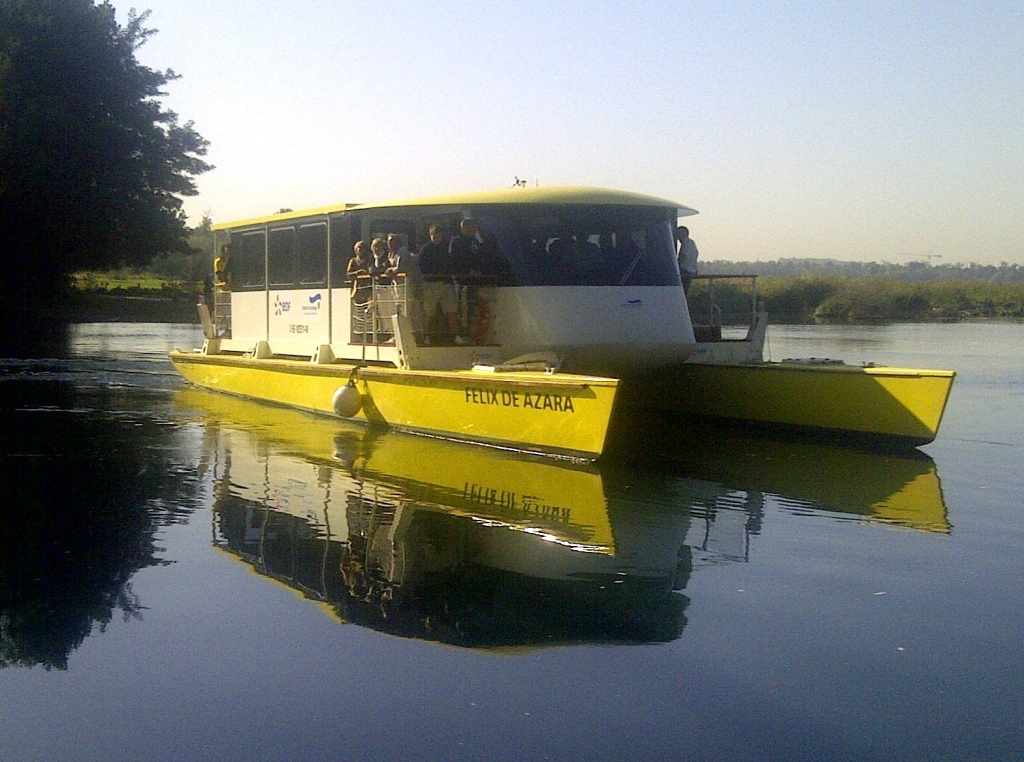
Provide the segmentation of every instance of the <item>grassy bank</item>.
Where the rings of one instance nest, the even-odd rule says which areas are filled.
[[[79,273],[72,276],[73,287],[69,308],[71,322],[155,322],[198,323],[198,315],[195,306],[200,285],[171,280],[143,273],[111,272],[107,273]]]

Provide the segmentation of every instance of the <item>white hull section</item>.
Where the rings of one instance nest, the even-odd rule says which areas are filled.
[[[395,345],[364,343],[352,332],[350,290],[344,289],[283,290],[266,292],[234,292],[232,299],[232,339],[220,341],[220,349],[249,352],[260,342],[266,342],[274,355],[314,356],[321,346],[328,345],[334,359],[383,361],[403,368],[415,356],[414,367],[443,369],[466,368],[476,363],[496,364],[531,353],[551,353],[558,357],[563,371],[618,377],[682,362],[692,355],[696,344],[683,289],[668,287],[568,287],[481,288],[479,294],[489,307],[490,325],[486,340],[481,345],[456,347],[406,347],[409,355],[404,361]]]
[[[572,286],[495,289],[495,341],[514,355],[543,351],[553,352],[561,358],[563,370],[600,375],[616,376],[684,361],[694,349],[693,331],[684,293],[679,287],[600,287]]]

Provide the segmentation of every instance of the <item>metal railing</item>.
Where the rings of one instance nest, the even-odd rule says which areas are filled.
[[[214,301],[212,318],[216,337],[230,337],[231,333],[231,292],[225,288],[224,289],[217,287],[214,292]]]
[[[756,321],[758,308],[757,275],[729,274],[700,274],[693,276],[688,290],[687,299],[693,326],[736,327],[750,328]]]
[[[407,275],[399,274],[393,277],[357,276],[353,281],[351,295],[351,311],[350,328],[353,340],[359,340],[363,345],[386,343],[393,339],[392,315],[409,315],[409,285]]]

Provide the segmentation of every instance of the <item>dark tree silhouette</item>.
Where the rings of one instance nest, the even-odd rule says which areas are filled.
[[[132,579],[137,570],[164,563],[158,541],[160,527],[185,521],[201,503],[201,483],[192,460],[193,450],[179,441],[175,428],[167,425],[157,396],[150,399],[142,390],[122,387],[84,387],[66,380],[52,380],[65,366],[58,361],[25,365],[9,364],[0,389],[0,479],[6,488],[0,499],[0,669],[15,666],[66,670],[71,653],[90,635],[105,628],[115,617],[142,618],[145,605],[132,590]]]
[[[0,265],[6,298],[0,310],[14,310],[16,317],[53,316],[53,307],[60,305],[68,274],[76,269],[142,264],[161,252],[187,249],[182,197],[196,194],[194,177],[212,168],[202,159],[208,145],[189,122],[179,124],[177,115],[161,106],[165,86],[178,77],[172,70],[156,71],[138,63],[135,53],[154,31],[143,27],[149,13],[130,13],[124,26],[118,25],[113,7],[88,0],[0,0]]]

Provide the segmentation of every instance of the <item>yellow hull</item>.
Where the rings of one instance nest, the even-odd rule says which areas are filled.
[[[356,367],[349,364],[314,364],[307,361],[253,358],[174,351],[169,357],[180,374],[197,386],[335,416],[332,400],[336,391],[354,377],[362,402],[357,418],[403,430],[533,452],[594,459],[602,452],[618,386],[617,379],[537,372],[415,371],[378,367]]]
[[[754,364],[686,364],[666,369],[623,386],[623,404],[655,411],[729,419],[795,428],[836,432],[916,446],[930,442],[936,437],[955,375],[954,371],[791,363],[762,363]]]

